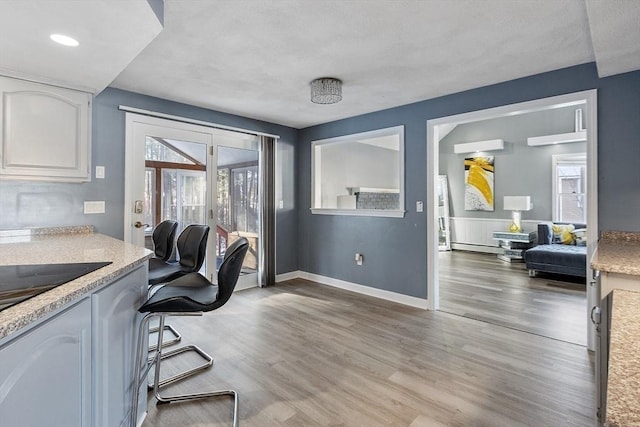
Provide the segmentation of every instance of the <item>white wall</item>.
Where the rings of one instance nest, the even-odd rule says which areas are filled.
[[[337,208],[337,195],[349,195],[347,187],[399,188],[398,151],[391,150],[357,142],[348,142],[344,143],[322,145],[321,163],[322,185],[321,190],[322,208]]]

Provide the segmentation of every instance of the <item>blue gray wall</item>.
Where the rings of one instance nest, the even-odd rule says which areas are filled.
[[[439,173],[448,176],[450,196],[450,217],[511,219],[511,211],[503,210],[503,196],[530,196],[533,203],[533,210],[521,213],[524,220],[552,220],[552,156],[562,154],[586,153],[586,142],[581,142],[530,147],[526,144],[528,137],[574,132],[574,122],[576,107],[568,107],[463,124],[459,125],[444,138],[439,143]],[[464,206],[464,158],[473,157],[474,153],[454,154],[454,144],[485,140],[503,139],[505,146],[504,150],[486,152],[481,155],[494,156],[495,165],[494,180],[494,211],[465,211]]]
[[[426,199],[426,120],[589,89],[598,89],[599,223],[600,230],[640,231],[640,168],[637,164],[640,154],[640,71],[598,79],[595,64],[591,63],[515,80],[303,129],[299,133],[297,154],[297,183],[299,268],[304,271],[422,298],[427,297],[426,274],[426,213],[415,213],[415,201]],[[311,141],[405,124],[406,217],[402,219],[315,215],[310,214]],[[352,259],[356,252],[364,253],[364,266],[357,266]]]
[[[108,88],[94,99],[92,122],[92,164],[106,166],[106,178],[80,184],[42,183],[27,181],[0,181],[0,229],[69,225],[94,225],[98,232],[118,238],[123,238],[125,135],[125,113],[117,108],[121,105],[161,112],[219,124],[279,135],[280,139],[278,143],[279,177],[278,198],[283,201],[283,208],[277,210],[276,221],[276,273],[282,273],[297,270],[297,253],[295,249],[297,226],[297,218],[295,213],[294,166],[290,160],[297,140],[297,130],[291,128],[142,95],[111,88]],[[106,200],[106,214],[83,215],[83,204],[84,200]]]
[[[0,181],[0,228],[57,225],[94,224],[98,231],[119,238],[123,236],[124,173],[124,113],[116,109],[120,104],[281,135],[277,154],[280,172],[276,178],[276,189],[283,206],[276,215],[277,239],[277,273],[300,270],[422,298],[426,297],[426,213],[415,213],[415,201],[426,199],[426,120],[588,89],[598,89],[599,185],[599,230],[640,231],[640,133],[640,71],[599,79],[594,64],[586,64],[346,119],[297,131],[290,128],[109,88],[94,99],[92,164],[107,166],[107,179],[84,184],[61,184],[8,181]],[[403,219],[312,215],[310,211],[311,179],[311,141],[405,124],[405,177],[407,213]],[[83,200],[106,200],[108,211],[103,215],[82,215]],[[356,266],[352,256],[357,252],[364,254],[364,266]],[[18,194],[34,195],[19,207]],[[42,200],[42,204],[29,206],[28,200]],[[37,198],[38,194],[59,196]]]

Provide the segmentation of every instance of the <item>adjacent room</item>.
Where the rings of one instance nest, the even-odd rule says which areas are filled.
[[[637,426],[640,389],[632,379],[640,375],[640,315],[640,120],[640,3],[634,0],[427,0],[294,0],[192,1],[170,0],[0,0],[0,415],[1,427],[427,426]]]
[[[438,259],[440,263],[440,310],[582,345],[587,344],[586,240],[578,237],[586,233],[587,213],[587,144],[583,118],[585,104],[561,107],[554,105],[539,111],[459,124],[442,137],[439,144],[439,173],[442,184],[443,203],[440,230],[445,239]],[[578,265],[564,264],[560,253],[556,264],[540,266],[524,260],[526,251],[538,245],[539,226],[550,227],[553,233],[554,222],[558,231],[561,223],[569,236],[564,242],[568,251],[578,251],[580,256]],[[516,213],[520,222],[520,230],[513,230],[514,222],[508,204],[520,200],[525,202]],[[479,205],[473,202],[484,195],[472,183],[480,181],[479,188],[489,195],[490,203]],[[474,168],[488,166],[474,178]],[[548,138],[538,145],[538,137]]]

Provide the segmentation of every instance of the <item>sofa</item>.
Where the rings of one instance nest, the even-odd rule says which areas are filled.
[[[586,234],[586,224],[574,223],[555,223],[558,224],[573,226],[574,232],[567,231],[572,227],[565,229],[565,235],[571,234],[570,239],[566,241],[568,244],[558,243],[558,233],[554,238],[553,227],[554,223],[548,222],[538,224],[537,240],[537,246],[527,250],[524,254],[524,260],[530,277],[535,277],[537,272],[543,272],[583,277],[586,277],[587,249],[583,235]],[[577,236],[577,244],[574,238]]]

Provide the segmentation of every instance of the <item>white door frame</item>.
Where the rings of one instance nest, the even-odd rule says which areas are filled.
[[[597,142],[597,89],[589,90],[513,104],[434,119],[427,120],[427,207],[427,283],[428,309],[436,311],[439,307],[439,284],[437,218],[437,194],[435,185],[439,170],[439,126],[447,124],[460,124],[544,110],[550,107],[564,104],[569,105],[585,102],[585,114],[587,133],[587,243],[587,307],[585,307],[585,319],[588,331],[587,346],[589,350],[595,350],[595,327],[589,319],[589,308],[599,304],[599,296],[592,280],[592,272],[589,263],[597,244],[598,236]]]

